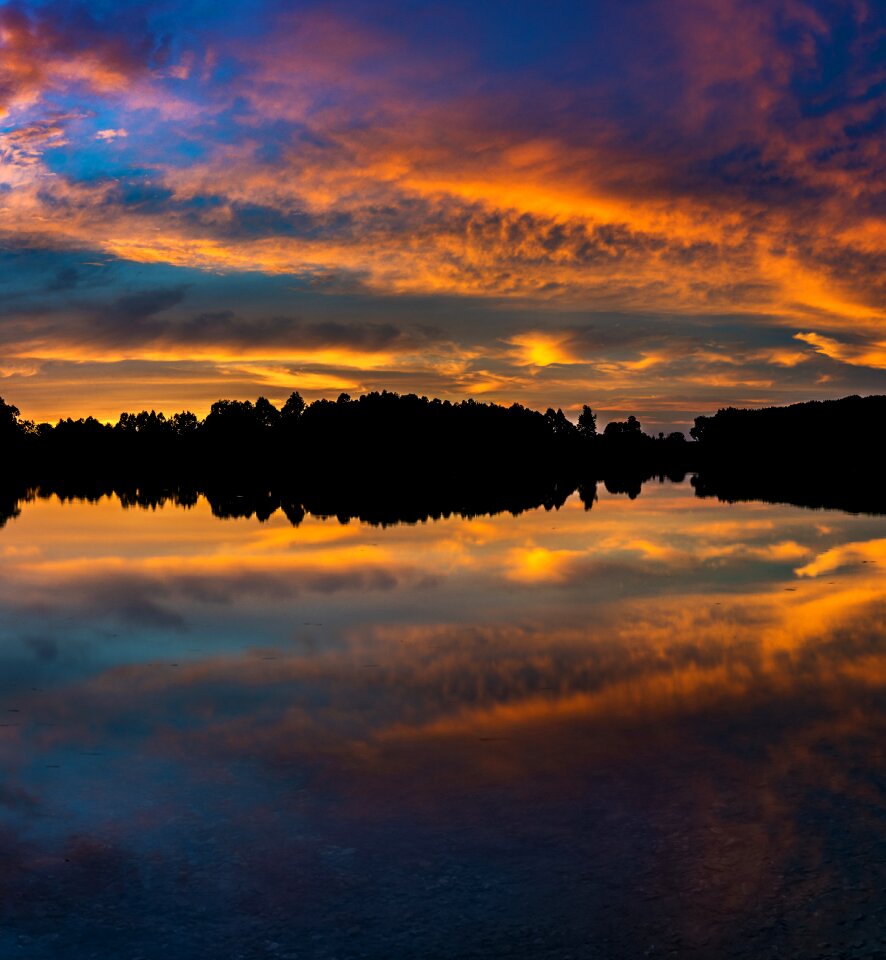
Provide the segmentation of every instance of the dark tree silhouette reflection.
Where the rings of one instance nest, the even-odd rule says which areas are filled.
[[[886,417],[886,397],[856,397],[756,410],[725,409],[696,419],[689,443],[681,432],[649,436],[635,416],[608,423],[600,434],[593,409],[585,404],[575,424],[558,408],[540,412],[515,404],[508,407],[469,399],[458,403],[385,391],[309,403],[294,391],[279,409],[266,398],[216,401],[203,421],[190,411],[122,413],[114,425],[93,418],[63,419],[54,425],[23,420],[18,409],[0,399],[0,444],[7,495],[2,515],[8,518],[26,490],[50,490],[60,496],[99,497],[116,492],[125,504],[145,505],[139,497],[173,497],[182,505],[194,504],[198,493],[205,493],[219,516],[254,516],[263,521],[281,508],[295,524],[307,513],[379,522],[415,522],[456,513],[466,516],[560,505],[576,487],[587,510],[593,505],[598,480],[612,493],[638,497],[644,482],[658,475],[680,482],[691,471],[697,494],[729,500],[762,499],[880,513],[886,506],[871,460]]]

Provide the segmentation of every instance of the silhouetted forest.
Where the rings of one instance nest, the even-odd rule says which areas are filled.
[[[111,482],[85,481],[81,479],[67,484],[11,485],[0,486],[0,527],[20,513],[23,505],[34,500],[56,497],[61,500],[96,502],[106,497],[114,497],[127,509],[157,509],[167,504],[188,508],[193,507],[201,496],[205,496],[214,515],[222,519],[255,518],[263,523],[280,510],[293,526],[298,526],[308,514],[323,518],[336,518],[342,525],[354,520],[379,526],[422,522],[456,516],[471,518],[506,512],[516,515],[535,509],[559,509],[577,488],[552,479],[548,484],[517,485],[496,493],[488,489],[469,493],[416,486],[410,491],[393,491],[387,494],[380,488],[323,491],[301,487],[231,487],[223,485],[166,487],[159,485],[126,486]],[[591,482],[578,488],[587,510],[592,507],[597,495],[597,483]]]
[[[577,488],[588,509],[595,501],[597,480],[604,480],[610,490],[638,496],[643,480],[656,473],[683,476],[688,445],[682,433],[654,438],[644,433],[635,417],[610,423],[598,434],[594,412],[586,405],[575,424],[558,409],[541,413],[516,404],[509,407],[469,400],[457,403],[385,392],[306,403],[294,392],[279,409],[262,397],[255,402],[219,400],[202,420],[186,410],[169,417],[157,412],[123,413],[113,425],[90,418],[37,424],[22,419],[17,408],[0,401],[0,445],[5,465],[0,519],[14,515],[20,502],[36,495],[94,499],[114,494],[126,505],[152,506],[168,499],[185,507],[203,493],[217,515],[267,517],[280,509],[296,524],[306,513],[377,523],[413,522],[455,514],[466,516],[557,507]]]
[[[707,460],[728,463],[737,466],[749,458],[783,464],[798,461],[820,461],[824,455],[851,454],[851,462],[856,462],[882,437],[886,418],[886,396],[851,396],[840,399],[804,402],[788,406],[753,409],[724,408],[712,416],[698,416],[690,433],[692,439],[698,442]]]
[[[725,502],[756,500],[787,503],[806,507],[841,509],[851,512],[886,513],[886,492],[875,467],[886,424],[886,396],[852,397],[757,409],[722,408],[716,415],[698,417],[690,433],[697,451],[695,486],[697,496],[714,496]]]
[[[0,399],[1,524],[29,497],[53,495],[91,499],[114,494],[126,505],[151,506],[169,500],[187,507],[204,493],[218,516],[268,516],[281,509],[296,524],[306,513],[377,523],[413,522],[454,514],[466,516],[558,506],[576,489],[589,510],[601,481],[610,492],[638,496],[645,481],[656,476],[682,480],[689,471],[697,494],[729,501],[759,499],[877,513],[886,512],[886,500],[869,464],[886,414],[886,397],[856,397],[753,410],[728,408],[696,419],[688,442],[681,432],[650,437],[633,415],[597,431],[596,414],[586,405],[575,424],[558,409],[541,413],[516,404],[509,407],[469,400],[458,403],[385,392],[307,403],[295,392],[279,409],[262,397],[255,402],[219,400],[202,420],[186,410],[168,417],[157,412],[122,413],[114,425],[91,418],[38,424],[22,419],[18,410]]]
[[[508,479],[586,474],[592,464],[605,461],[644,468],[683,466],[688,445],[682,433],[654,438],[644,433],[635,417],[613,422],[598,434],[593,410],[586,406],[574,424],[558,408],[541,413],[516,404],[507,407],[470,400],[457,402],[386,392],[375,392],[353,399],[343,393],[335,402],[323,399],[307,404],[296,391],[279,409],[262,396],[255,401],[218,400],[202,421],[186,410],[168,417],[158,412],[122,413],[114,425],[91,418],[37,424],[22,419],[16,408],[0,401],[0,444],[9,473],[33,480],[64,480],[87,477],[118,481],[257,480],[341,487],[446,483],[473,490]]]

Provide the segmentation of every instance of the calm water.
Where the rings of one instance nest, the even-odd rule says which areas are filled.
[[[558,511],[381,528],[309,517],[296,529],[279,513],[268,521],[215,519],[203,500],[193,508],[124,509],[117,503],[30,502],[0,533],[0,905],[0,956],[35,960],[213,958],[678,957],[881,956],[886,948],[886,625],[886,519],[759,504],[729,506],[695,498],[689,485],[653,484],[634,501],[604,493],[589,513],[575,497]]]

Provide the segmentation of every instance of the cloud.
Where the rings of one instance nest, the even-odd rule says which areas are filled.
[[[153,39],[148,31],[132,33],[107,31],[86,12],[83,6],[51,3],[36,12],[21,3],[10,3],[0,8],[0,49],[3,55],[0,61],[0,116],[12,114],[34,106],[51,95],[62,93],[72,85],[83,85],[98,94],[120,93],[141,73],[147,70]],[[118,21],[120,27],[133,25],[131,15]]]
[[[70,230],[71,241],[95,229],[95,203],[111,227],[105,250],[138,260],[161,260],[204,268],[319,273],[344,270],[365,277],[376,288],[590,298],[610,297],[652,308],[669,300],[687,306],[746,302],[753,307],[776,305],[786,277],[767,251],[766,233],[782,234],[786,226],[753,204],[747,227],[735,216],[748,213],[741,203],[725,214],[715,212],[698,183],[675,206],[667,151],[630,156],[630,118],[605,114],[599,118],[604,144],[574,135],[568,110],[555,113],[552,132],[527,139],[522,127],[534,119],[496,108],[495,97],[425,101],[426,86],[404,87],[404,75],[422,74],[416,58],[406,58],[404,70],[367,74],[366,65],[400,42],[394,33],[310,14],[281,21],[275,41],[306,54],[294,75],[266,48],[223,89],[226,97],[244,97],[252,112],[236,121],[246,139],[203,143],[201,161],[183,166],[163,162],[155,207],[137,209],[162,220],[162,233],[133,217],[133,203],[114,186],[64,184],[64,200],[79,209]],[[699,17],[698,3],[679,5],[677,21],[699,21],[685,34],[666,33],[675,59],[696,52],[691,43],[710,43],[710,31],[732,29],[723,18]],[[790,51],[769,77],[762,58],[736,71],[742,82],[789,97]],[[722,80],[711,60],[690,61],[694,86],[685,92],[699,112],[688,115],[699,124],[713,116],[700,106]],[[272,164],[256,162],[256,150],[262,147],[262,116],[271,113],[283,128]],[[774,20],[758,14],[742,28],[764,49],[773,47]],[[724,167],[735,182],[757,189],[734,164],[740,160],[749,170],[765,161],[749,147]],[[316,37],[323,50],[330,35],[349,39],[328,63],[307,38]],[[368,95],[377,108],[368,124],[354,128],[349,110],[362,110]],[[278,110],[283,90],[295,94],[289,115]],[[777,188],[785,198],[796,197],[784,175]],[[630,183],[615,170],[638,172],[637,164],[647,169]],[[637,206],[639,182],[657,186],[657,197],[644,187],[641,206]],[[675,135],[692,140],[685,115]],[[712,161],[711,180],[722,186],[723,171]],[[448,143],[431,132],[438,123],[448,129]],[[319,91],[340,90],[330,108]],[[799,28],[815,33],[815,24],[800,17]],[[663,134],[677,118],[666,117],[657,129]],[[690,281],[686,272],[702,269],[705,277]],[[805,251],[814,260],[814,242]],[[737,283],[737,270],[749,275]]]
[[[833,360],[854,366],[861,366],[879,369],[886,369],[886,341],[878,342],[850,342],[840,341],[835,338],[812,332],[795,334],[796,339],[809,344],[816,352]]]
[[[0,159],[11,166],[26,167],[37,165],[46,150],[63,147],[69,144],[66,129],[66,123],[70,118],[64,115],[60,115],[35,122],[0,133]]]
[[[577,357],[568,349],[567,336],[545,333],[536,333],[530,332],[514,335],[509,341],[515,348],[518,365],[548,366],[554,364],[569,364],[577,362]]]
[[[882,185],[884,82],[876,44],[886,21],[876,9],[785,0],[763,6],[743,0],[678,0],[667,7],[645,0],[609,11],[573,10],[569,28],[557,31],[528,7],[506,23],[472,9],[474,28],[466,37],[459,2],[440,12],[434,30],[405,6],[393,18],[348,2],[329,8],[263,5],[248,17],[224,5],[199,19],[148,3],[111,18],[80,4],[7,5],[0,9],[0,156],[0,245],[53,252],[87,262],[125,261],[137,270],[168,270],[158,288],[187,290],[235,275],[264,279],[277,301],[253,312],[238,301],[138,312],[145,281],[114,270],[115,295],[98,306],[69,293],[98,281],[78,265],[6,324],[3,340],[22,343],[16,363],[192,359],[228,363],[230,348],[247,347],[250,360],[318,364],[314,383],[369,382],[343,369],[384,370],[395,382],[442,384],[453,394],[470,390],[507,401],[543,395],[570,409],[592,389],[613,409],[667,395],[666,406],[776,401],[783,396],[877,385],[879,331],[886,320],[886,193]],[[445,304],[444,333],[423,342],[413,329],[432,303]],[[513,58],[525,22],[533,23],[533,52]],[[865,339],[864,350],[845,336],[850,328]]]
[[[8,309],[5,329],[0,330],[0,339],[11,359],[16,353],[48,359],[92,359],[103,361],[177,359],[183,355],[219,362],[271,361],[371,368],[394,362],[397,355],[414,355],[429,348],[445,354],[452,349],[451,341],[442,331],[426,325],[399,326],[390,322],[328,319],[311,321],[296,316],[241,314],[229,309],[195,311],[186,309],[191,287],[187,284],[136,290],[106,299],[78,296],[79,272],[73,267],[57,272],[49,285],[50,291],[71,290],[72,295],[62,308],[49,309],[37,307],[24,312],[19,304]]]
[[[845,567],[859,567],[863,564],[881,564],[886,558],[886,540],[872,540],[838,545],[816,556],[813,560],[796,570],[797,576],[813,578],[839,570]]]
[[[234,564],[222,558],[201,557],[170,563],[148,561],[125,571],[116,558],[100,558],[87,570],[79,563],[43,563],[33,560],[17,574],[18,597],[6,599],[24,612],[40,611],[46,617],[63,602],[66,616],[91,622],[108,619],[137,627],[176,631],[187,630],[196,605],[226,605],[249,602],[290,600],[300,595],[383,592],[412,587],[419,583],[427,589],[434,581],[421,571],[402,564],[394,564],[368,550],[350,553],[346,547],[332,547],[325,551],[316,550],[308,557],[251,557]],[[50,649],[40,637],[25,640],[38,657],[53,655]],[[53,599],[48,603],[45,588],[51,582]]]

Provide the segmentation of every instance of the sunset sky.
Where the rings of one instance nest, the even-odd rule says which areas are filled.
[[[114,420],[122,409],[205,410],[218,397],[283,399],[294,389],[311,398],[380,389],[561,407],[573,417],[586,401],[607,416],[636,412],[647,429],[685,428],[694,416],[717,408],[886,391],[886,8],[863,0],[628,0],[600,2],[300,2],[0,0],[0,394],[34,420],[91,414]]]

